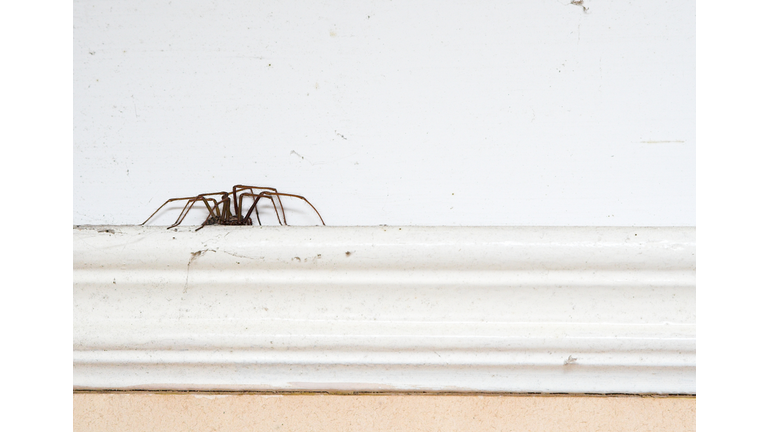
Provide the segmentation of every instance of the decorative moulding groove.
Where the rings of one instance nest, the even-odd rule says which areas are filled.
[[[197,232],[187,227],[83,226],[74,228],[74,381],[76,389],[429,391],[695,394],[695,228],[497,227],[206,227]]]

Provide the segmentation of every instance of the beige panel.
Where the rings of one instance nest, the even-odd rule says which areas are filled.
[[[442,431],[495,430],[520,431],[695,431],[695,397],[647,397],[629,396],[607,397],[586,396],[410,395],[289,395],[236,394],[230,395],[198,394],[104,393],[76,393],[74,397],[74,432],[97,431],[274,431],[278,430],[323,431],[382,431],[387,430]]]

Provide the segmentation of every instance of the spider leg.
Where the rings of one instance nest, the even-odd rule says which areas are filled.
[[[283,221],[280,221],[280,215],[277,210],[277,206],[272,196],[273,195],[265,195],[272,201],[273,207],[274,207],[276,212],[276,216],[280,225],[288,225],[284,223],[284,215],[283,217]],[[264,195],[263,191],[260,195],[263,197]],[[278,196],[278,200],[279,202],[279,198]]]
[[[243,200],[242,194],[239,198],[239,202],[233,187],[233,192],[234,198],[233,200],[235,204],[235,210],[239,223],[243,220],[241,212]]]
[[[234,185],[233,188],[233,194],[236,194],[236,191],[240,191],[249,190],[255,197],[254,189],[273,192],[274,193],[278,193],[277,189],[268,187],[264,187],[244,185]],[[279,194],[277,197],[280,208],[282,212],[283,222],[285,219],[285,212],[280,199]],[[242,201],[241,199],[240,211],[242,212],[243,208],[242,205]]]
[[[242,212],[243,210],[242,201],[243,203],[242,195],[238,202],[237,196],[238,192],[242,192],[246,190],[250,191],[252,195],[254,193],[253,189],[257,189],[268,190],[272,191],[277,192],[277,190],[273,188],[253,186],[241,185],[233,185],[232,192],[235,210],[235,215],[237,218],[238,222],[243,222]]]
[[[195,229],[195,233],[196,232],[203,228],[204,226],[209,225],[208,221],[209,223],[210,218],[206,218],[206,219],[199,227]],[[214,224],[209,224],[212,225]]]
[[[168,227],[168,229],[172,228],[179,225],[187,215],[197,201],[202,201],[209,210],[209,215],[206,219],[207,222],[211,216],[221,217],[218,207],[222,202],[218,202],[213,198],[207,198],[201,195],[189,201],[182,212],[182,213],[174,224]],[[213,206],[212,206],[207,202],[212,200]]]
[[[153,213],[151,214],[149,218],[139,225],[143,225],[147,223],[153,217],[166,205],[171,202],[175,201],[186,200],[191,201],[198,197],[183,197],[181,198],[175,198],[169,199],[163,204]],[[185,207],[186,209],[186,204]]]
[[[322,217],[318,211],[307,199],[302,196],[292,194],[276,192],[262,192],[262,194],[267,195],[275,195],[279,197],[279,195],[292,197],[300,199],[306,202],[316,213],[320,219],[322,224],[325,226],[324,219],[323,221]],[[284,219],[285,225],[288,225],[286,220]]]
[[[180,224],[182,220],[186,217],[186,215],[197,200],[197,196],[196,198],[191,199],[186,203],[181,212],[174,223],[169,228],[168,226],[169,229]]]
[[[219,211],[218,207],[220,203],[223,208],[230,203],[223,200],[219,202],[212,198],[203,198],[204,200],[210,200],[214,203],[213,207],[209,206],[207,202],[205,201],[204,202],[209,210],[209,216],[205,220],[199,227],[195,229],[195,232],[198,231],[207,225],[213,225],[217,224],[217,219],[220,221],[222,218],[222,214],[223,210]],[[210,221],[213,219],[213,222]]]
[[[228,195],[223,196],[221,201],[222,207],[221,214],[222,212],[222,219],[228,221],[230,220],[232,216],[231,209],[231,200]]]
[[[240,195],[239,200],[239,207],[236,207],[238,212],[238,222],[242,223],[243,224],[247,224],[249,223],[246,222],[250,220],[250,216],[243,217],[242,215],[243,205],[243,200],[245,196],[250,195],[255,195],[253,194],[246,194],[244,193]],[[259,223],[259,225],[261,225],[260,220],[258,213],[258,209],[255,210],[257,220]],[[251,222],[250,224],[252,224],[252,220]]]
[[[185,206],[176,222],[168,228],[172,228],[179,225],[190,211],[192,207],[197,201],[201,201],[205,204],[209,211],[209,217],[221,217],[221,213],[219,212],[218,207],[219,202],[212,198],[206,198],[207,196],[212,195],[220,195],[222,196],[227,195],[227,192],[215,192],[211,193],[207,193],[198,195],[195,197],[191,197],[189,202]],[[214,207],[212,209],[208,203],[209,200],[214,203]]]
[[[257,216],[257,221],[259,224],[259,226],[263,225],[261,224],[259,215],[257,207],[257,203],[259,199],[260,198],[256,198],[254,201],[253,207],[251,207],[255,210],[256,218]],[[247,216],[246,214],[246,218],[250,216],[248,216],[250,213],[250,208]]]
[[[274,199],[270,196],[271,192],[262,192],[257,195],[253,194],[243,194],[249,196],[254,196],[254,202],[249,209],[245,217],[247,220],[255,209],[257,220],[261,226],[260,219],[258,213],[257,205],[259,200],[264,197],[268,197],[272,202],[276,213],[277,219],[280,225],[283,225],[283,223],[280,219],[280,215],[277,209],[277,205],[275,203]]]
[[[277,195],[277,199],[282,213],[283,218],[283,222],[286,226],[287,225],[284,207],[282,204],[280,197],[280,195]],[[273,203],[274,205],[274,200]],[[276,191],[275,193],[277,193]]]

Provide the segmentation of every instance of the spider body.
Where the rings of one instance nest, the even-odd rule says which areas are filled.
[[[252,219],[250,218],[239,221],[234,218],[226,219],[222,219],[220,216],[210,215],[202,225],[253,225]]]
[[[271,200],[279,225],[288,225],[286,220],[285,211],[280,197],[291,197],[303,200],[314,210],[323,225],[325,224],[317,209],[304,197],[298,195],[278,192],[276,189],[256,186],[235,185],[231,192],[218,192],[202,194],[192,197],[171,198],[162,205],[145,221],[141,225],[145,224],[166,205],[171,202],[187,200],[177,220],[168,229],[178,226],[196,204],[201,203],[205,205],[208,211],[208,215],[203,223],[197,230],[207,225],[253,225],[252,214],[256,216],[257,222],[261,225],[257,205],[260,199],[267,199]]]

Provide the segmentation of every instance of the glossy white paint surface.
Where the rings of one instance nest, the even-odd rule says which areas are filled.
[[[695,226],[695,1],[584,1],[588,13],[568,0],[478,1],[229,1],[74,0],[74,224],[138,224],[168,198],[225,190],[236,184],[269,186],[308,197],[331,225],[533,226]],[[316,223],[298,204],[290,210],[296,223]],[[156,221],[161,225],[176,216],[169,212]]]
[[[391,390],[638,393],[695,393],[695,230],[691,228],[621,228],[301,227],[206,227],[202,230],[113,226],[74,228],[74,379],[76,388],[308,390]]]

